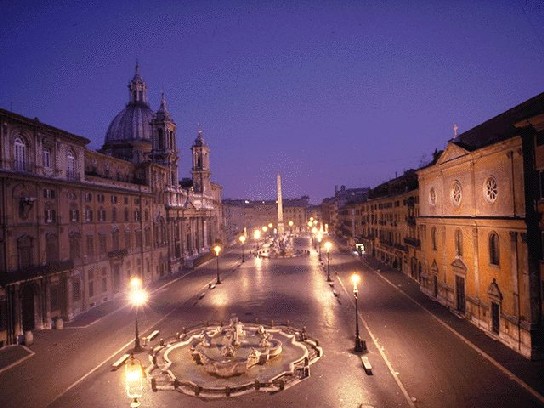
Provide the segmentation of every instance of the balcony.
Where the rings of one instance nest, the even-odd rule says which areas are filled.
[[[36,266],[31,266],[23,268],[11,273],[0,274],[0,284],[4,285],[24,281],[30,280],[57,273],[69,270],[74,267],[74,262],[71,260],[59,261],[53,261],[44,265]]]
[[[121,258],[127,255],[128,254],[128,250],[126,249],[119,249],[115,250],[112,250],[107,253],[109,259],[110,258]]]
[[[409,237],[405,238],[404,239],[404,243],[417,249],[420,249],[421,243],[419,239],[411,238],[407,238]]]

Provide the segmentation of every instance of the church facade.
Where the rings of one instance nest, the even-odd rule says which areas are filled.
[[[123,296],[131,276],[139,276],[148,285],[195,263],[208,256],[214,242],[224,240],[221,199],[222,187],[211,181],[210,150],[200,130],[192,146],[192,178],[179,180],[179,158],[176,145],[176,124],[169,113],[163,96],[158,110],[154,113],[147,101],[147,88],[138,68],[129,85],[129,102],[110,124],[102,147],[98,152],[87,149],[88,139],[0,108],[0,187],[2,232],[0,236],[0,345],[19,343],[25,331],[57,326],[104,302]]]

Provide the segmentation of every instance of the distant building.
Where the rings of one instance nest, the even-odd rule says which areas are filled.
[[[361,245],[366,253],[373,256],[392,267],[405,272],[410,271],[414,268],[415,256],[410,248],[417,244],[416,219],[418,212],[418,201],[417,176],[414,170],[409,170],[403,175],[371,189],[367,189],[361,201],[348,203],[340,210],[338,217],[340,229],[352,248],[357,244]]]
[[[200,131],[192,147],[192,179],[182,187],[178,180],[178,156],[176,144],[176,126],[167,109],[164,95],[157,113],[152,111],[147,102],[147,88],[137,69],[129,85],[129,103],[110,123],[102,149],[98,152],[87,149],[88,139],[0,108],[0,185],[2,233],[0,237],[0,345],[17,343],[26,330],[50,328],[58,321],[69,320],[103,302],[123,296],[131,276],[140,276],[147,285],[192,264],[208,254],[212,243],[223,238],[221,204],[221,187],[210,179],[209,149]]]
[[[277,228],[277,204],[276,200],[256,200],[254,201],[246,199],[224,199],[222,202],[224,211],[225,223],[225,228],[227,236],[231,241],[244,232],[244,227],[249,236],[252,231],[272,224],[273,228]],[[307,220],[307,213],[309,205],[309,196],[304,196],[298,199],[283,199],[283,211],[285,231],[298,232],[305,228]]]

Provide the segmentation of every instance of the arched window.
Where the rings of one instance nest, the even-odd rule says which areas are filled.
[[[433,250],[437,250],[437,242],[436,231],[436,227],[432,227],[431,230],[431,242],[432,248]]]
[[[463,255],[463,235],[461,229],[456,229],[455,232],[455,247],[456,255],[461,256]]]
[[[489,235],[489,258],[490,264],[498,266],[500,261],[499,244],[499,237],[497,233],[492,231]]]
[[[14,165],[16,171],[26,171],[26,145],[24,141],[20,138],[16,138],[14,142]]]
[[[72,179],[76,179],[76,161],[74,153],[70,150],[67,154],[67,178]]]
[[[42,153],[42,155],[43,167],[48,169],[51,168],[51,149],[48,147],[44,147]]]

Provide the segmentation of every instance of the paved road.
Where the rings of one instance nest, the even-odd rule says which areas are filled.
[[[141,315],[141,331],[146,334],[158,327],[163,337],[204,321],[226,321],[235,313],[241,321],[282,322],[297,327],[306,327],[309,334],[319,340],[325,355],[312,366],[310,378],[282,392],[270,394],[260,392],[234,398],[202,399],[171,391],[146,392],[141,407],[189,406],[194,407],[362,407],[533,407],[544,406],[542,397],[531,393],[538,387],[541,364],[531,365],[520,357],[513,357],[498,344],[498,359],[488,359],[482,349],[472,346],[471,327],[432,302],[426,303],[407,278],[398,272],[377,272],[359,258],[336,252],[331,255],[331,270],[335,286],[329,286],[316,254],[288,259],[248,259],[241,265],[238,252],[234,251],[221,257],[222,284],[211,290],[208,284],[215,281],[215,261],[197,269],[153,293],[150,304]],[[7,372],[0,374],[0,407],[129,407],[129,402],[125,395],[122,370],[110,372],[110,364],[130,346],[134,333],[134,313],[128,308],[122,308],[84,329],[51,330],[36,333],[35,355]],[[365,375],[358,356],[352,352],[354,341],[355,312],[349,277],[354,270],[362,274],[363,282],[359,294],[361,336],[366,339],[369,349],[368,356],[373,366],[374,376]],[[523,384],[501,369],[506,362],[526,370]],[[306,248],[308,240],[301,238],[296,244]]]

